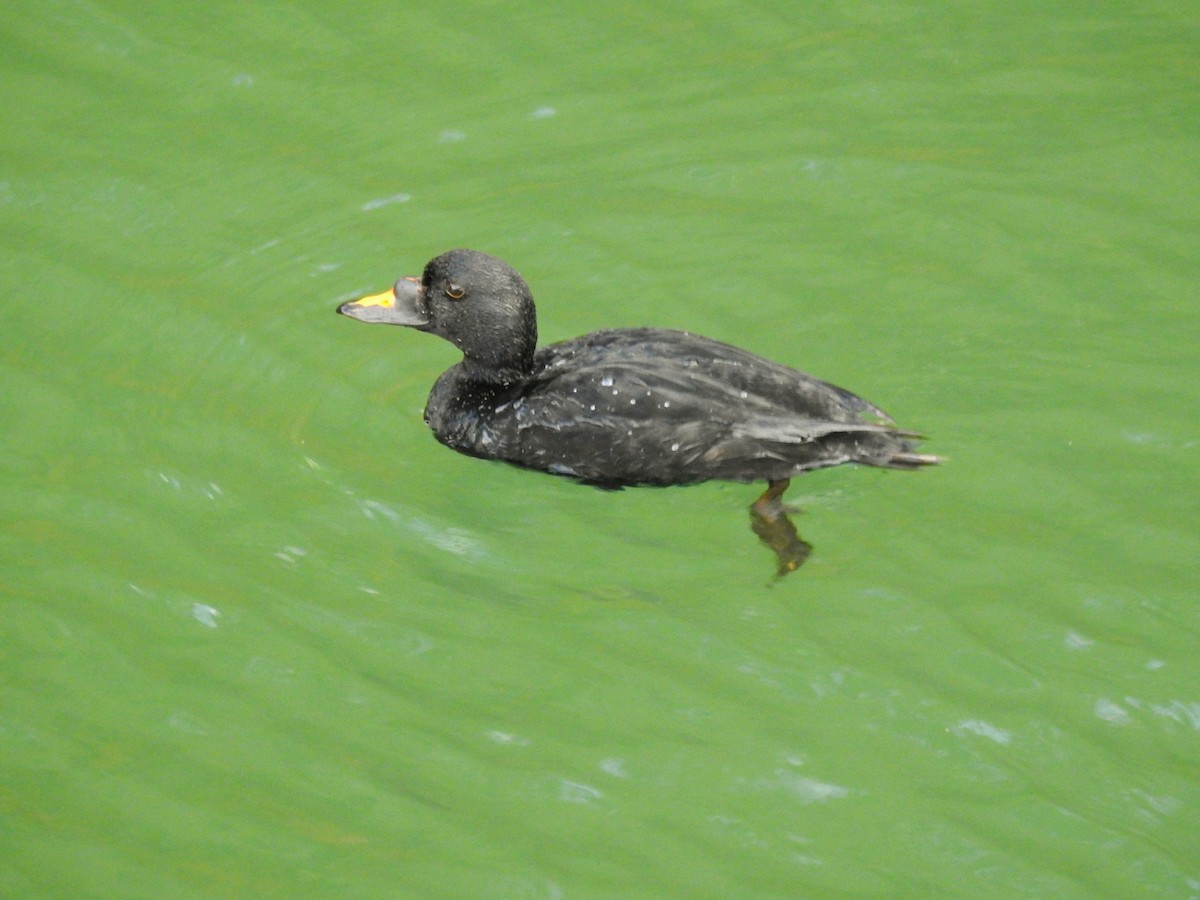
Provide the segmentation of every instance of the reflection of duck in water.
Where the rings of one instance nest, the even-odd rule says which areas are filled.
[[[848,391],[727,344],[680,331],[647,328],[607,329],[537,349],[536,310],[529,288],[517,272],[501,260],[473,250],[452,250],[428,262],[421,278],[401,278],[390,291],[341,304],[338,312],[366,322],[404,325],[441,336],[462,350],[464,359],[437,378],[425,410],[425,419],[440,442],[467,455],[497,460],[572,478],[604,489],[692,484],[714,479],[743,482],[766,480],[768,488],[751,506],[756,533],[778,554],[781,574],[800,566],[811,548],[797,537],[780,499],[792,477],[806,471],[849,462],[909,470],[938,462],[938,457],[914,452],[914,433],[897,429],[883,411]]]

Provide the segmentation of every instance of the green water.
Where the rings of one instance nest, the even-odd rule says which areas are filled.
[[[455,2],[410,9],[364,2],[146,7],[125,3],[17,3],[0,23],[0,510],[0,894],[7,897],[1200,897],[1200,672],[1197,558],[1200,284],[1200,9],[1191,3],[917,4],[888,0],[867,4],[697,3],[680,6]],[[607,493],[454,454],[435,443],[419,417],[429,385],[456,357],[444,341],[334,317],[338,301],[383,286],[454,245],[504,256],[531,281],[548,341],[616,324],[682,327],[741,345],[857,390],[930,438],[948,465],[915,474],[840,469],[798,479],[789,493],[812,559],[782,582],[747,526],[753,485]]]

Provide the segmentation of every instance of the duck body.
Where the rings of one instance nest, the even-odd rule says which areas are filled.
[[[338,312],[366,321],[405,325],[444,336],[463,350],[464,359],[437,378],[425,410],[425,420],[439,441],[462,453],[568,477],[601,488],[682,485],[716,479],[737,482],[768,481],[775,501],[790,478],[808,470],[848,463],[909,469],[938,462],[936,457],[914,452],[913,433],[898,429],[881,409],[840,387],[733,346],[683,331],[649,328],[607,329],[537,349],[533,300],[522,278],[504,262],[476,251],[456,249],[431,260],[421,279],[399,279],[391,292],[343,304]]]
[[[460,364],[438,378],[425,409],[425,420],[441,443],[468,455],[507,462],[576,479],[601,488],[692,484],[712,479],[741,482],[782,480],[811,469],[851,462],[907,467],[911,446],[906,436],[885,424],[886,414],[852,393],[735,347],[682,331],[634,328],[599,331],[537,350],[531,372],[519,381],[500,385],[478,381]]]

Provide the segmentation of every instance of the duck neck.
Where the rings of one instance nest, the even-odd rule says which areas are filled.
[[[465,355],[461,366],[467,378],[472,381],[497,386],[505,386],[524,380],[533,372],[532,353],[526,358],[508,361],[512,364],[498,364],[490,361],[482,362]]]

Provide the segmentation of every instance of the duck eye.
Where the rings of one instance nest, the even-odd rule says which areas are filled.
[[[455,300],[462,299],[465,295],[466,291],[461,285],[451,282],[445,288],[445,294],[450,298]]]

